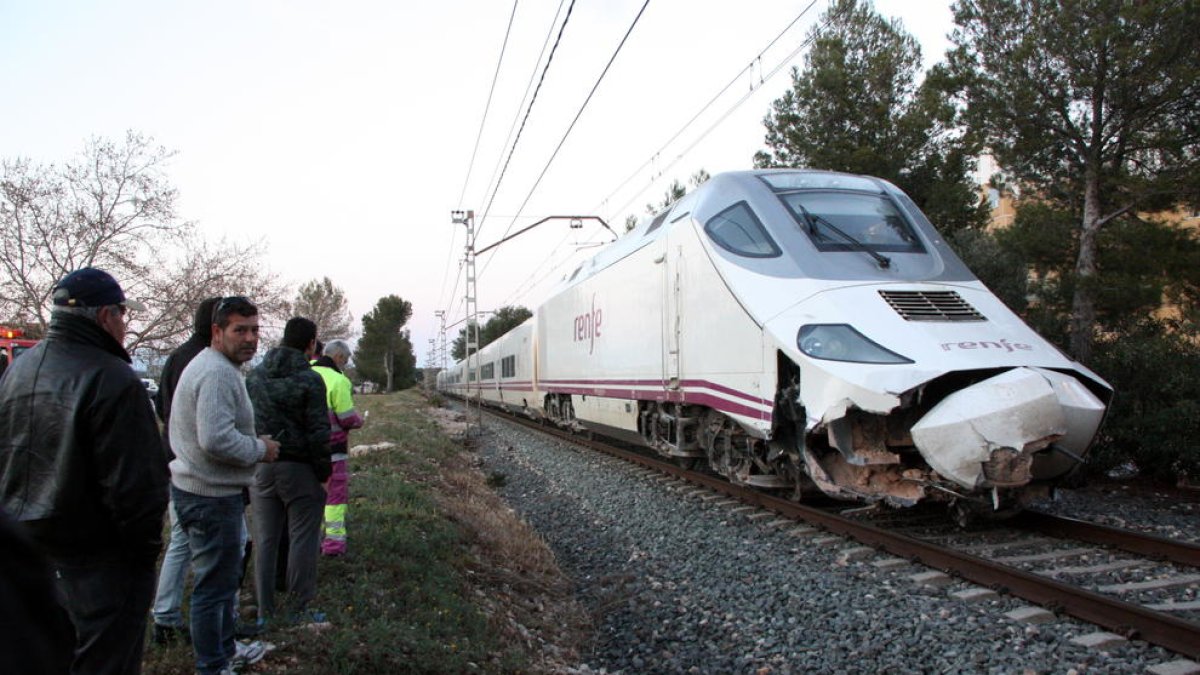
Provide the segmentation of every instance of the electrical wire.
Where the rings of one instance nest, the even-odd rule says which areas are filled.
[[[559,45],[575,4],[575,0],[571,0],[568,10],[547,60],[536,88],[527,108],[525,114],[509,152],[503,168],[497,180],[476,230],[476,240],[478,237],[479,231],[486,222],[487,214],[489,213],[516,148],[545,79],[547,73]]]
[[[831,14],[816,30],[782,60],[768,73],[760,79],[759,87],[753,87],[720,116],[717,120],[706,129],[690,144],[686,147],[669,163],[662,168],[661,174],[679,162],[688,153],[731,115],[738,108],[789,63],[804,49],[812,44],[835,19],[839,18],[839,14]],[[619,208],[609,214],[618,213],[629,207],[640,195],[650,188],[649,183],[637,192]],[[849,10],[843,8],[843,13]]]
[[[638,12],[578,111],[525,198],[501,239],[508,236],[517,219],[521,214],[549,169],[554,160],[585,110],[634,29],[639,22],[649,4],[650,0],[646,0]],[[494,254],[489,256],[488,260],[480,272],[480,277],[485,272],[494,258]],[[476,240],[478,237],[478,230],[476,230]]]
[[[520,111],[524,108],[529,98],[538,74],[538,65],[542,63],[542,59],[550,45],[554,34],[554,28],[557,24],[566,0],[560,0],[555,14],[547,30],[541,50],[531,69],[528,81],[520,103],[517,107],[504,142],[501,148],[507,148],[512,139],[518,123],[521,119]],[[483,203],[491,191],[504,159],[503,151],[498,156],[486,188],[481,196],[479,203]]]
[[[472,154],[458,203],[460,209],[472,173],[479,146],[483,133],[503,61],[518,5],[519,0],[514,0],[512,9],[491,85]]]
[[[657,157],[676,140],[702,115],[752,68],[757,61],[761,65],[761,58],[768,51],[806,15],[818,0],[812,0],[786,27],[743,68],[683,125],[644,162],[640,165],[606,197],[591,210],[596,212],[631,181],[648,165],[652,164]]]
[[[458,203],[461,207],[474,165],[496,86],[514,21],[519,0],[514,0],[512,11],[510,16],[487,100],[465,179]],[[441,287],[438,304],[441,305],[453,260],[457,230],[453,231]]]

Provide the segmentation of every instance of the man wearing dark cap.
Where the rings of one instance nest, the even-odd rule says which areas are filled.
[[[51,320],[46,338],[13,363],[0,384],[0,504],[51,562],[59,598],[76,630],[71,672],[104,673],[140,673],[147,614],[155,585],[154,565],[161,546],[163,516],[167,503],[168,474],[152,405],[124,347],[126,311],[143,307],[127,298],[114,277],[99,269],[83,268],[67,275],[54,287]]]

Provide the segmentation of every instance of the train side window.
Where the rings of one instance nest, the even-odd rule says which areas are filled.
[[[515,362],[515,355],[512,356],[504,357],[501,361],[502,378],[509,378],[514,377],[516,373]]]
[[[713,241],[723,248],[741,256],[760,258],[778,257],[782,252],[766,231],[761,222],[753,212],[745,201],[741,201],[726,209],[709,219],[705,225],[705,231]]]

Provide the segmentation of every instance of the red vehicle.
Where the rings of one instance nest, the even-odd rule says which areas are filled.
[[[19,356],[25,351],[37,344],[38,340],[26,337],[25,331],[23,329],[4,326],[0,326],[0,348],[7,357],[6,363],[2,364],[6,367],[13,359]]]

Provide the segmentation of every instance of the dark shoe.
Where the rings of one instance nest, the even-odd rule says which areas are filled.
[[[185,644],[191,644],[190,635],[186,627],[176,627],[154,623],[153,628],[152,640],[157,645],[164,646],[174,644],[179,641]]]

